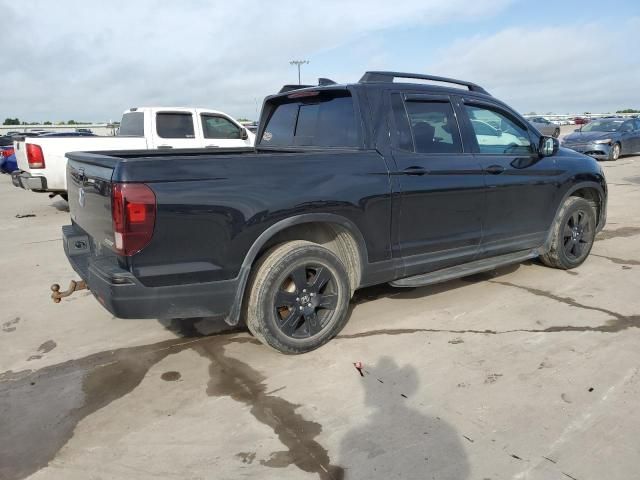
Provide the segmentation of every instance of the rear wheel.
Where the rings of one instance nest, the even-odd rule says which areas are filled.
[[[246,323],[253,335],[264,343],[281,352],[289,354],[305,353],[319,347],[335,336],[347,321],[348,306],[351,291],[347,272],[339,258],[329,250],[311,242],[303,241],[293,241],[274,247],[265,254],[255,267],[249,286],[246,308]]]
[[[589,254],[594,241],[596,230],[596,214],[592,203],[581,197],[569,197],[559,211],[553,226],[550,251],[541,256],[541,260],[548,266],[565,270],[577,267],[583,263]]]
[[[619,159],[621,151],[621,146],[619,143],[615,143],[612,147],[609,154],[609,160],[615,161]]]

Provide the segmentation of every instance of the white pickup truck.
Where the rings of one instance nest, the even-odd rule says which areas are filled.
[[[197,108],[183,108],[141,107],[124,111],[117,136],[59,137],[33,137],[21,138],[13,143],[19,169],[11,175],[13,184],[18,187],[38,192],[49,192],[66,197],[66,153],[76,151],[138,150],[151,149],[238,147],[249,147],[254,145],[255,136],[233,118],[219,111]]]

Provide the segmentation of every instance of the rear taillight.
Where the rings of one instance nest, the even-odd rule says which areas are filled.
[[[116,252],[126,256],[131,256],[143,249],[150,242],[153,235],[156,215],[156,198],[151,188],[144,184],[114,183],[111,196],[112,206],[112,215]]]
[[[10,147],[0,150],[0,155],[5,159],[14,154],[14,149],[11,147]]]
[[[40,169],[45,168],[45,162],[42,150],[40,146],[38,145],[27,143],[26,146],[26,151],[28,163],[31,169]]]

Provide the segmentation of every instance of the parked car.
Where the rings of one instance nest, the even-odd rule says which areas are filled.
[[[101,305],[121,318],[178,318],[221,315],[233,326],[242,318],[257,339],[284,353],[302,353],[318,347],[334,337],[346,324],[352,292],[361,287],[388,282],[397,287],[419,287],[538,257],[548,266],[569,270],[583,263],[606,218],[607,187],[603,172],[596,160],[560,146],[555,138],[540,135],[522,116],[474,83],[434,76],[392,72],[367,72],[358,83],[291,89],[266,98],[259,123],[256,148],[236,149],[68,153],[69,204],[72,224],[63,227],[63,245],[69,261]],[[54,284],[54,301],[85,285],[74,282],[66,293]],[[415,79],[436,81],[465,87],[469,90],[412,82]]]
[[[0,173],[11,173],[17,170],[17,163],[15,153],[13,147],[0,147]]]
[[[562,145],[566,147],[602,160],[616,160],[622,155],[640,153],[640,119],[626,119],[622,117],[615,118],[604,118],[594,120],[564,138]]]
[[[91,134],[93,134],[93,132],[91,129],[87,128],[78,128],[75,131],[78,133]]]
[[[80,132],[76,131],[74,132],[51,132],[39,135],[39,138],[62,137],[93,137],[98,136],[92,133]]]
[[[529,122],[541,133],[544,135],[549,136],[556,138],[559,136],[560,132],[559,126],[550,121],[543,117],[533,117],[529,118]]]
[[[52,192],[66,197],[66,153],[72,151],[128,150],[139,149],[208,148],[252,146],[256,137],[231,117],[219,111],[197,108],[178,108],[146,107],[134,108],[124,112],[117,137],[97,136],[80,132],[68,132],[60,134],[48,134],[31,139],[17,139],[15,146],[19,169],[12,177],[14,186],[39,192]],[[78,137],[76,138],[51,138],[53,137]]]
[[[0,172],[5,173],[10,173],[15,172],[18,168],[18,163],[16,160],[16,155],[12,147],[9,151],[9,149],[0,151]]]
[[[574,121],[574,124],[579,125],[584,125],[589,123],[590,121],[590,119],[585,117],[575,117],[573,121]]]

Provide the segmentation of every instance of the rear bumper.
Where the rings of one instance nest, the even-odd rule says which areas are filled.
[[[87,236],[73,225],[63,226],[63,242],[65,253],[73,268],[87,284],[89,289],[100,303],[113,315],[120,318],[188,318],[206,316],[224,316],[230,324],[239,311],[241,277],[229,280],[158,287],[149,287],[144,285],[130,272],[120,267],[116,256],[96,256],[89,251]]]
[[[13,185],[17,187],[29,190],[40,191],[47,191],[47,181],[45,177],[39,176],[34,176],[28,172],[18,171],[14,171],[11,175]]]

